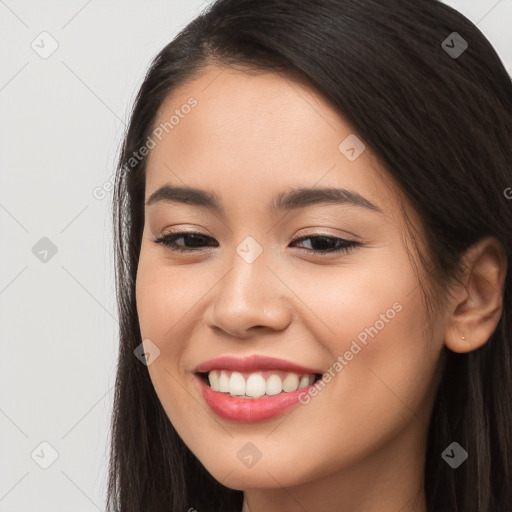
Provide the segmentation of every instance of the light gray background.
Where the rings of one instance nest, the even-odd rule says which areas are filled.
[[[151,58],[207,4],[208,0],[126,1],[72,0],[67,2],[0,0],[0,227],[0,325],[1,329],[0,392],[0,512],[84,512],[104,510],[109,427],[117,351],[117,334],[110,211],[111,192],[99,201],[92,192],[110,181],[129,109]],[[478,25],[498,51],[507,69],[512,72],[512,0],[451,0],[446,2],[461,11]],[[45,30],[58,42],[58,49],[45,60],[30,45]],[[42,263],[31,249],[45,236],[57,247],[57,254]],[[46,470],[38,464],[52,461],[52,448],[40,444],[46,441],[59,455]]]

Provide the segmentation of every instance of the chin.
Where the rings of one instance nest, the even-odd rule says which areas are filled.
[[[269,489],[287,487],[304,484],[317,478],[322,470],[317,466],[309,464],[305,466],[301,453],[298,449],[295,454],[281,454],[274,451],[274,455],[269,457],[264,456],[251,466],[247,466],[236,457],[228,458],[224,455],[221,461],[215,456],[208,460],[200,459],[206,470],[218,481],[223,485],[234,490],[263,489]],[[242,441],[241,446],[245,445],[247,441]],[[294,460],[290,465],[290,458]],[[229,453],[226,449],[224,453]]]

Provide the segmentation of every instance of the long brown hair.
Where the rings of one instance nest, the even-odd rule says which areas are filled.
[[[130,160],[147,141],[158,109],[173,90],[199,74],[208,63],[281,71],[304,78],[318,91],[327,96],[362,137],[419,214],[425,229],[428,254],[420,254],[429,275],[423,295],[432,313],[441,308],[448,281],[460,275],[460,259],[465,250],[485,235],[495,236],[505,248],[509,269],[512,251],[512,83],[493,47],[475,25],[458,12],[436,0],[217,0],[190,23],[155,57],[137,94],[118,164],[113,201],[113,216],[120,340],[112,429],[107,506],[119,512],[240,511],[243,492],[224,487],[211,476],[178,436],[158,399],[145,366],[133,354],[141,340],[135,298],[135,281],[144,222],[145,158]],[[425,490],[429,512],[502,512],[512,510],[512,370],[511,366],[512,286],[510,272],[506,278],[502,316],[494,333],[483,347],[463,355],[444,349],[445,364],[431,419],[425,465]],[[465,464],[453,471],[441,457],[442,451],[455,440],[470,454]],[[455,31],[467,42],[467,49],[457,57],[441,45]]]

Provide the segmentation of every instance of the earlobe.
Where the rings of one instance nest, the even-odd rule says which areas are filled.
[[[457,300],[451,303],[452,310],[445,335],[445,345],[454,352],[463,353],[478,349],[486,343],[494,332],[501,317],[505,278],[507,270],[507,261],[505,252],[501,243],[493,237],[486,237],[472,246],[464,256],[464,286]]]

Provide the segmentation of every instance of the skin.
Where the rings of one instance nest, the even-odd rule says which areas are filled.
[[[435,373],[443,346],[462,353],[485,344],[499,322],[506,264],[500,244],[492,238],[485,239],[468,252],[468,269],[463,286],[454,287],[445,307],[432,323],[432,336],[426,336],[426,310],[406,245],[410,243],[397,202],[398,189],[367,148],[355,161],[349,161],[337,147],[354,130],[324,98],[300,80],[269,73],[250,74],[240,70],[209,66],[201,77],[183,85],[162,104],[155,125],[164,122],[192,96],[199,102],[149,153],[145,199],[164,184],[193,186],[217,193],[225,209],[224,216],[195,205],[160,202],[145,207],[145,221],[136,286],[136,296],[142,340],[151,339],[161,353],[147,368],[159,398],[178,434],[206,468],[222,485],[245,491],[245,512],[284,512],[300,510],[331,512],[427,511],[422,481],[428,422],[435,394]],[[240,424],[221,419],[210,410],[192,380],[194,369],[202,362],[221,355],[266,354],[325,371],[346,352],[357,335],[376,322],[396,302],[402,309],[379,331],[307,405],[300,405],[283,416],[254,424]],[[295,187],[345,187],[360,194],[382,209],[382,214],[355,205],[323,204],[271,215],[266,206],[275,194]],[[196,231],[213,238],[218,244],[193,253],[180,253],[153,242],[153,238],[169,231]],[[295,238],[320,235],[360,241],[361,245],[347,253],[311,254],[304,249],[317,247],[311,239],[291,244]],[[248,235],[262,245],[263,253],[250,265],[235,250]],[[260,460],[248,469],[236,454],[249,441],[263,454]],[[416,213],[407,205],[409,216],[422,233]],[[180,238],[176,244],[190,248],[190,239]]]

